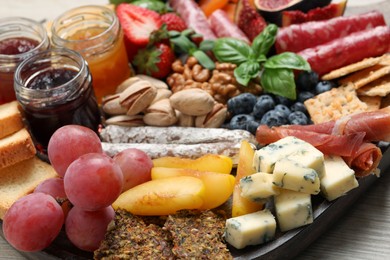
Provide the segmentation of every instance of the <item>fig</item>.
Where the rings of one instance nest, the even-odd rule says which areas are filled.
[[[237,25],[244,33],[249,39],[251,42],[259,34],[260,34],[267,25],[265,19],[259,14],[254,5],[253,1],[257,0],[238,0],[234,18],[234,20]]]
[[[320,7],[324,7],[330,4],[332,0],[254,0],[254,3],[258,11],[267,22],[275,24],[282,27],[282,21],[283,11],[290,10],[299,10],[305,13],[315,8]]]

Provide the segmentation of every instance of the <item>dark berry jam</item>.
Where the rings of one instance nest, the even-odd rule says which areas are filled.
[[[0,54],[7,55],[14,55],[24,53],[32,50],[38,46],[39,42],[35,40],[29,38],[23,37],[14,37],[16,38],[11,38],[5,39],[0,41]]]
[[[32,89],[42,90],[47,89],[51,89],[58,86],[62,85],[68,82],[72,79],[77,75],[77,72],[73,70],[61,68],[57,69],[52,69],[42,72],[37,76],[32,79],[27,85],[26,87]]]

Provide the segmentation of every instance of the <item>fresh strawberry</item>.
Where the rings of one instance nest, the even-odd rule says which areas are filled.
[[[136,67],[137,73],[149,75],[156,78],[162,79],[166,77],[171,71],[171,66],[175,58],[174,52],[170,46],[166,44],[162,43],[158,43],[153,45],[139,51],[135,57],[133,63]]]
[[[267,25],[266,21],[264,19],[251,4],[250,1],[246,0],[240,0],[241,9],[237,12],[236,17],[236,22],[238,26],[246,35],[251,41],[259,34],[262,32]]]
[[[145,47],[149,42],[149,37],[152,32],[159,29],[163,23],[158,13],[154,11],[138,6],[126,3],[122,3],[117,6],[116,12],[120,23],[122,27],[124,32],[124,36],[127,53],[130,61],[132,61],[134,57],[138,50]]]
[[[187,29],[187,27],[183,19],[176,14],[174,13],[166,13],[161,16],[161,20],[167,25],[167,29],[170,31],[173,30],[181,32],[182,31],[186,29]]]

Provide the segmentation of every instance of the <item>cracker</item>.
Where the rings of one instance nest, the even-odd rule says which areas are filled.
[[[312,120],[315,124],[326,122],[331,120],[335,120],[344,116],[356,113],[367,111],[368,107],[366,103],[362,102],[358,97],[352,83],[347,85],[334,88],[329,91],[320,94],[312,98],[305,101],[304,103],[309,113]]]
[[[383,97],[387,96],[390,92],[390,74],[373,81],[357,90],[357,94],[363,96],[379,96]]]
[[[379,63],[379,62],[385,57],[381,56],[380,57],[376,57],[366,58],[361,61],[348,65],[332,71],[322,76],[322,80],[331,80],[339,78],[358,71],[366,68],[371,67]]]
[[[344,85],[352,82],[356,90],[366,85],[371,82],[380,78],[388,74],[390,74],[390,65],[386,65],[378,64],[373,66],[357,72],[342,79],[338,82]]]
[[[360,100],[366,104],[367,104],[367,111],[375,111],[379,109],[380,109],[382,98],[383,97],[377,96],[358,96]]]

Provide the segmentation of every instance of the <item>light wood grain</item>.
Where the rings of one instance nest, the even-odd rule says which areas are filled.
[[[301,253],[297,259],[305,260],[314,259],[341,259],[339,260],[358,259],[364,260],[371,259],[390,259],[390,172],[386,172],[376,182],[350,209],[345,215],[336,222],[332,228],[317,239],[311,246]],[[44,18],[48,19],[52,19],[64,11],[74,6],[86,4],[103,4],[108,1],[102,0],[70,0],[66,1],[54,0],[32,0],[28,1],[18,0],[0,0],[0,18],[11,16],[22,16],[40,20]],[[386,0],[381,2],[370,5],[363,5],[363,0],[350,0],[352,7],[347,9],[347,15],[353,13],[361,13],[365,11],[375,9],[384,13],[388,24],[390,24],[390,0]],[[25,259],[20,253],[15,250],[5,241],[0,236],[0,260],[21,260]],[[371,1],[365,0],[366,3]]]

